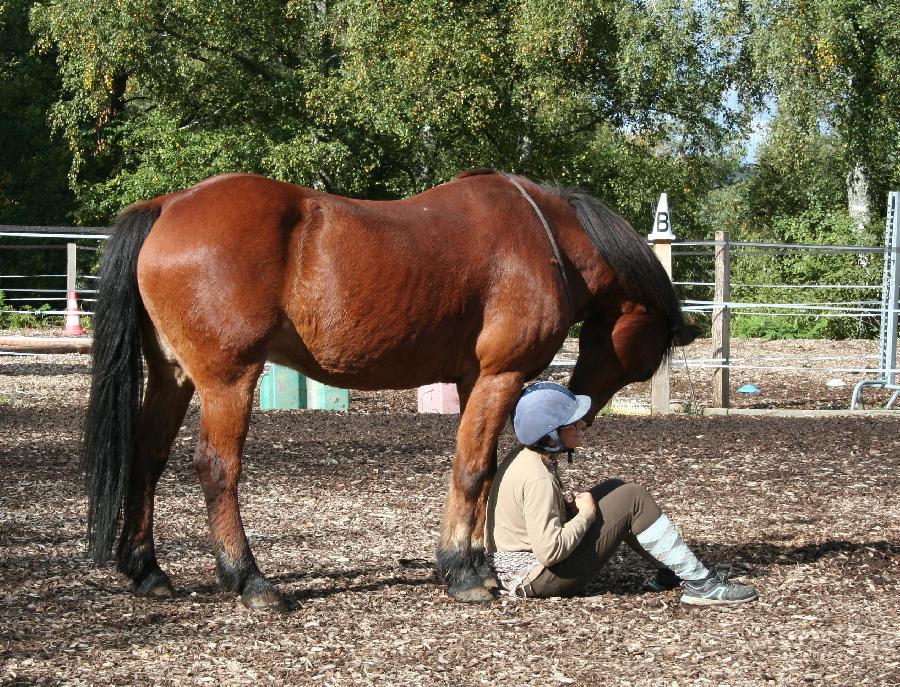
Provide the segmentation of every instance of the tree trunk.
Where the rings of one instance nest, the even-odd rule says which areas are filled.
[[[863,162],[857,161],[853,169],[847,177],[848,212],[855,226],[856,245],[866,245],[866,228],[871,219],[867,170]],[[863,268],[867,267],[869,262],[869,256],[864,253],[857,256],[857,264]],[[863,318],[859,318],[857,325],[857,336],[861,338],[865,335],[865,327]]]
[[[865,166],[862,162],[857,161],[853,169],[847,177],[848,212],[856,227],[857,234],[862,238],[865,233],[865,228],[871,219],[869,193],[868,172]]]

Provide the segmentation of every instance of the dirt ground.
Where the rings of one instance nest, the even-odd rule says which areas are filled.
[[[670,685],[900,685],[900,477],[900,417],[771,418],[676,415],[667,417],[599,416],[564,480],[574,490],[613,476],[647,485],[704,560],[733,563],[761,593],[755,603],[723,610],[681,607],[678,592],[643,592],[647,570],[631,553],[616,556],[582,599],[504,600],[473,606],[452,602],[433,578],[433,556],[458,417],[415,414],[415,391],[352,393],[350,412],[255,412],[246,450],[241,495],[245,525],[261,567],[297,605],[292,613],[280,616],[249,612],[230,594],[217,590],[200,487],[191,465],[200,408],[193,404],[159,488],[156,522],[159,557],[180,593],[164,603],[137,599],[113,569],[93,569],[84,558],[85,506],[78,461],[80,425],[87,397],[87,356],[0,356],[0,685]],[[737,407],[846,408],[858,374],[816,371],[732,371],[732,389],[752,381],[760,393],[732,396]],[[749,342],[736,347],[735,356],[787,357],[820,367],[872,367],[874,342]],[[709,370],[692,370],[695,406],[709,405]],[[686,373],[673,371],[673,398],[691,399]],[[688,358],[710,357],[708,340],[687,349]],[[640,400],[647,390],[639,385],[621,396]],[[825,386],[836,377],[847,382],[842,388]],[[837,356],[833,364],[810,359]]]

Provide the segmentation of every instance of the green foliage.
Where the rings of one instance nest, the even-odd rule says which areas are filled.
[[[731,327],[732,335],[739,338],[761,338],[769,340],[797,339],[835,338],[828,329],[828,320],[811,317],[783,317],[759,315],[735,315],[732,320]]]
[[[807,133],[799,139],[789,139],[791,132],[783,120],[774,123],[770,136],[760,149],[756,165],[740,170],[743,180],[709,193],[700,207],[701,223],[728,231],[732,241],[801,244],[881,246],[883,241],[883,219],[877,219],[862,228],[849,216],[846,201],[845,171],[846,159],[841,141],[835,133]],[[732,255],[732,299],[738,302],[769,303],[844,303],[847,308],[860,307],[860,301],[879,300],[882,264],[880,255],[835,254],[795,251],[780,252],[740,250]],[[845,338],[877,334],[878,318],[874,314],[865,318],[768,316],[749,314],[744,309],[733,312],[732,332],[739,336],[760,336],[772,338]],[[872,290],[845,289],[753,288],[746,284],[821,285],[876,285]],[[695,288],[689,297],[711,298],[711,290]]]
[[[781,156],[802,163],[803,151],[810,141],[821,133],[833,136],[842,166],[841,179],[859,162],[870,177],[870,198],[880,203],[890,186],[900,183],[900,167],[896,164],[900,151],[900,78],[900,0],[754,0],[750,12],[751,19],[748,48],[752,52],[756,78],[761,88],[777,98],[777,117],[773,141],[781,150]]]
[[[109,220],[118,208],[131,201],[180,188],[223,170],[253,171],[335,192],[372,197],[397,197],[420,191],[471,167],[490,166],[606,191],[631,219],[646,224],[648,208],[658,188],[673,179],[681,185],[673,192],[694,202],[710,183],[710,158],[730,143],[742,120],[742,113],[722,104],[738,73],[737,44],[721,24],[737,12],[735,2],[716,12],[688,0],[666,0],[653,4],[531,1],[476,3],[436,0],[397,2],[381,0],[258,0],[237,4],[229,0],[128,0],[108,6],[89,0],[36,3],[31,18],[43,49],[58,51],[64,95],[53,108],[52,118],[73,149],[72,183],[79,199],[79,219],[94,222]]]
[[[0,291],[0,329],[30,329],[60,327],[62,323],[62,317],[42,315],[40,313],[48,311],[52,309],[49,304],[44,304],[36,308],[31,306],[20,306],[6,303],[4,291]],[[8,312],[13,309],[20,312]]]
[[[740,251],[732,260],[732,298],[738,302],[761,303],[835,304],[839,308],[878,307],[864,305],[864,301],[879,301],[882,261],[879,255],[848,253],[822,253],[810,251]],[[771,228],[757,232],[747,229],[744,241],[769,241],[770,231],[783,243],[880,246],[882,237],[877,224],[867,227],[862,245],[858,228],[846,211],[814,209],[800,214],[776,219]],[[739,310],[735,315],[733,329],[736,335],[760,336],[762,327],[769,327],[770,338],[827,338],[840,339],[874,334],[878,326],[878,315],[871,315],[862,320],[845,317],[810,317],[742,315]],[[876,285],[875,289],[864,291],[851,288],[761,288],[755,284],[792,285],[810,287],[814,285]],[[803,308],[789,308],[785,312],[802,312]]]
[[[742,192],[745,202],[744,226],[740,229],[742,235],[760,235],[758,227],[771,224],[778,218],[797,216],[809,211],[830,210],[846,212],[847,200],[846,182],[847,164],[840,140],[835,136],[813,132],[807,134],[800,140],[792,139],[790,131],[785,131],[785,120],[773,122],[769,138],[759,151],[757,162]]]
[[[0,132],[0,224],[64,224],[72,207],[72,195],[67,186],[67,173],[70,162],[65,143],[61,137],[51,135],[46,112],[59,94],[59,82],[52,54],[39,57],[32,50],[32,39],[27,26],[30,0],[3,0],[0,4]],[[4,259],[5,264],[16,264],[8,254]]]
[[[859,228],[847,214],[847,173],[860,164],[869,183],[874,218],[881,211],[885,190],[900,183],[900,0],[724,0],[591,1],[503,0],[475,3],[456,0],[217,0],[0,0],[0,215],[0,222],[105,224],[131,202],[179,189],[222,171],[255,172],[337,193],[377,198],[406,196],[450,179],[462,169],[489,166],[592,190],[646,233],[659,192],[667,191],[679,239],[709,239],[716,229],[727,229],[736,241],[879,244],[881,223]],[[815,254],[775,256],[744,253],[734,259],[735,283],[879,283],[880,260]],[[862,332],[853,319],[737,316],[735,332],[845,336]],[[744,289],[734,295],[741,300],[795,301],[853,301],[858,292]],[[754,166],[741,163],[751,112],[771,104],[775,114]],[[16,271],[60,271],[60,254],[15,252]],[[690,256],[675,260],[678,281],[710,281],[710,259]],[[709,299],[708,289],[693,287],[681,295]]]

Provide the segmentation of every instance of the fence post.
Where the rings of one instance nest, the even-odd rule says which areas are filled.
[[[654,252],[671,280],[672,274],[672,243],[676,238],[673,232],[669,213],[666,193],[662,193],[658,202],[654,220],[653,232],[647,237],[652,243]],[[651,415],[670,414],[670,364],[668,356],[656,371],[651,381]]]
[[[897,377],[897,353],[898,319],[900,315],[900,256],[897,251],[900,247],[900,191],[888,193],[884,256],[880,329],[880,353],[879,376],[876,380],[864,379],[856,384],[851,400],[851,410],[864,407],[862,392],[865,387],[883,388],[894,391],[884,408],[889,410],[900,396],[900,384]]]
[[[77,262],[77,245],[73,242],[67,244],[66,290],[66,307],[65,324],[63,330],[63,334],[67,336],[84,336],[85,332],[80,322],[81,313],[78,305],[76,292]]]
[[[77,245],[73,241],[67,244],[66,288],[67,296],[76,290],[77,260]]]
[[[731,297],[730,280],[730,257],[728,232],[718,230],[715,234],[715,280],[714,307],[712,319],[713,358],[721,361],[724,366],[715,368],[713,374],[712,407],[728,408],[730,403],[729,394],[730,370],[727,366],[730,361],[730,309],[728,305]]]

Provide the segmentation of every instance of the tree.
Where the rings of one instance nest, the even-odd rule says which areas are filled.
[[[122,204],[184,186],[219,171],[254,171],[336,192],[375,197],[402,196],[446,180],[465,167],[491,166],[572,184],[595,186],[632,219],[645,223],[653,197],[663,189],[694,207],[718,169],[715,161],[746,120],[744,111],[726,107],[724,95],[745,75],[743,44],[732,28],[740,18],[740,2],[718,5],[672,0],[636,4],[625,0],[557,2],[548,0],[465,2],[461,0],[248,0],[126,0],[101,6],[91,0],[67,0],[37,4],[31,22],[46,50],[57,50],[65,94],[53,107],[53,120],[74,149],[73,178],[83,219],[108,220]]]
[[[861,231],[871,214],[870,201],[883,198],[890,185],[900,183],[900,167],[897,163],[900,150],[900,78],[900,2],[895,0],[758,0],[753,6],[751,44],[759,80],[777,100],[776,135],[774,142],[782,148],[784,156],[797,155],[816,137],[825,136],[839,143],[849,207]]]
[[[0,224],[65,224],[73,200],[66,181],[70,162],[63,138],[51,136],[46,110],[59,95],[59,83],[52,54],[41,57],[32,50],[33,40],[28,30],[28,11],[31,4],[28,0],[4,0],[0,5],[0,121],[4,122],[0,130]]]

